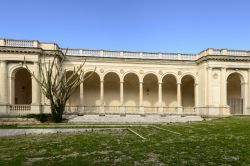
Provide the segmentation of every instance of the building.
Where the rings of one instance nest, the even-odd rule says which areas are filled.
[[[65,67],[69,73],[73,70],[74,66],[81,64],[85,56],[87,59],[85,66],[85,77],[96,68],[94,73],[84,84],[80,85],[68,102],[67,108],[67,112],[77,112],[83,114],[139,114],[143,115],[152,114],[175,114],[213,116],[227,116],[233,114],[247,115],[250,114],[250,51],[222,49],[214,49],[210,48],[196,54],[142,52],[122,51],[100,50],[78,49],[69,49],[67,55],[69,57],[67,62],[65,62]],[[0,39],[0,113],[13,115],[20,114],[26,114],[44,112],[50,112],[49,104],[41,93],[39,86],[22,64],[25,58],[29,67],[35,74],[39,76],[39,64],[51,59],[55,53],[66,50],[53,43],[47,43],[34,40],[24,40]],[[44,59],[42,55],[46,55]]]

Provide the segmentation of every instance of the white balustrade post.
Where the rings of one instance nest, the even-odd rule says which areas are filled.
[[[5,46],[5,40],[4,39],[0,39],[0,46]]]
[[[3,114],[7,114],[8,112],[8,84],[7,80],[8,81],[7,63],[6,61],[5,61],[0,61],[0,94],[1,92],[0,99],[0,113]]]

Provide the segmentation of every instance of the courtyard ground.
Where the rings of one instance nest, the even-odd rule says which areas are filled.
[[[74,128],[83,128],[92,129],[85,132],[69,133],[41,134],[22,135],[14,136],[0,137],[0,165],[144,165],[225,165],[250,165],[250,117],[233,117],[208,121],[184,123],[158,124],[138,125],[115,125],[79,124],[71,126],[63,125],[51,125],[43,124],[15,126],[0,126],[1,129],[12,128],[12,129],[19,128],[25,129],[32,128],[63,128],[67,127]]]

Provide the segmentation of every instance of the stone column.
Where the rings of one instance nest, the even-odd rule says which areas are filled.
[[[123,82],[120,82],[120,105],[123,106],[124,96],[124,95],[123,92],[124,94]]]
[[[221,68],[221,77],[220,84],[221,82],[220,87],[220,103],[221,107],[223,107],[227,105],[227,101],[226,103],[227,97],[226,90],[227,86],[226,79],[226,68]]]
[[[211,79],[212,69],[213,68],[209,67],[207,69],[207,106],[209,107],[211,104],[212,95],[211,90]]]
[[[182,106],[181,95],[181,82],[177,82],[177,110],[178,114],[182,114],[183,112]]]
[[[8,81],[7,65],[6,61],[0,61],[0,79],[1,77],[0,84],[0,91],[1,93],[0,98],[0,102],[1,104],[5,104],[8,103],[8,84],[7,79]]]
[[[226,72],[226,68],[222,67],[221,70],[221,74],[220,72],[221,77],[220,84],[220,113],[218,113],[222,116],[229,115],[230,113],[230,109],[228,105],[227,104],[227,87]]]
[[[162,102],[162,82],[159,82],[158,85],[158,109],[159,113],[163,114],[161,113],[163,113]]]
[[[243,111],[243,115],[247,114],[247,108],[248,102],[247,97],[248,99],[248,93],[247,95],[248,91],[248,88],[247,90],[248,86],[247,82],[244,82],[242,83],[241,84],[242,89],[241,87],[242,91],[241,95],[242,93],[243,102],[243,109],[242,107]]]
[[[104,107],[104,81],[102,80],[100,80],[100,98],[101,102],[100,109],[100,113],[98,114],[103,115],[105,114]]]
[[[0,61],[0,93],[1,91],[0,100],[0,114],[7,114],[8,112],[7,106],[8,104],[8,79],[7,62],[5,61]]]
[[[78,108],[78,111],[81,113],[79,114],[83,114],[84,110],[84,85],[83,81],[80,85],[80,104]]]
[[[194,93],[195,97],[194,95],[195,100],[194,107],[195,105],[195,110],[196,114],[199,114],[199,107],[198,109],[199,105],[199,102],[198,104],[199,98],[198,87],[198,83],[194,83]]]
[[[247,113],[245,113],[250,115],[250,69],[248,69],[248,104]]]
[[[31,109],[32,113],[40,113],[41,97],[41,88],[38,82],[32,77],[32,102]],[[39,80],[40,78],[39,68],[39,64],[38,62],[34,62],[33,67],[33,71],[35,75]]]
[[[143,82],[140,82],[139,89],[139,100],[140,110],[140,114],[144,114],[144,110],[143,101]]]
[[[120,113],[121,115],[125,114],[124,101],[124,85],[122,81],[120,83]]]
[[[40,105],[40,86],[38,82],[32,77],[32,104],[35,105]],[[37,78],[40,79],[39,76],[40,75],[39,70],[39,66],[38,62],[34,62],[34,73]]]

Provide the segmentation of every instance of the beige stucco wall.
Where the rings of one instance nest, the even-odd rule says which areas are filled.
[[[113,106],[168,107],[195,107],[197,112],[201,109],[209,114],[214,115],[224,114],[227,106],[226,99],[229,96],[241,96],[244,100],[244,114],[250,114],[250,65],[249,61],[240,59],[236,55],[233,59],[226,61],[214,59],[212,60],[208,59],[203,61],[195,60],[177,60],[159,59],[155,58],[149,59],[107,57],[97,56],[93,57],[89,56],[84,67],[84,71],[94,71],[97,73],[84,82],[82,90],[79,86],[68,102],[69,105],[102,106]],[[15,104],[15,94],[18,96],[23,96],[20,91],[22,88],[23,84],[28,85],[27,80],[20,72],[16,77],[14,73],[19,70],[25,57],[31,70],[37,73],[37,63],[44,60],[40,55],[40,49],[26,48],[24,52],[21,48],[11,48],[15,51],[0,52],[0,71],[1,77],[0,92],[3,96],[0,102],[6,105],[11,104]],[[32,105],[44,105],[46,99],[39,91],[39,87],[35,84],[34,80],[30,80]],[[83,62],[83,57],[75,56],[68,56],[65,68],[69,71]],[[40,43],[40,48],[53,50],[57,49],[57,45],[46,43]],[[237,73],[241,77],[240,87],[237,79],[227,80],[228,76],[233,73]],[[162,88],[162,104],[159,98],[159,88]],[[45,62],[54,57],[50,54],[45,56]],[[103,102],[101,99],[101,93],[103,91]],[[142,102],[140,102],[140,93],[142,94]],[[226,58],[230,55],[223,55],[222,58]],[[228,81],[234,83],[227,85]],[[140,92],[140,85],[142,86],[142,92]],[[178,92],[178,86],[180,89],[180,95]],[[80,90],[84,91],[81,96]],[[123,91],[120,89],[123,84]],[[103,89],[101,88],[103,82]]]

